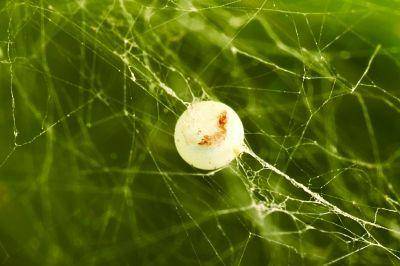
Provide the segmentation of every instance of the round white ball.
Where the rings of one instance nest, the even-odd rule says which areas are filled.
[[[179,118],[176,125],[174,137],[177,150],[181,157],[189,164],[197,168],[205,170],[213,170],[226,166],[233,160],[243,151],[244,143],[244,131],[242,122],[236,112],[228,106],[220,102],[212,101],[193,102],[184,113]]]

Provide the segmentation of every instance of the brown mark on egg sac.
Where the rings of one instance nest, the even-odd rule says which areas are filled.
[[[228,112],[224,111],[219,114],[218,118],[218,122],[217,124],[218,130],[215,134],[211,135],[204,135],[200,142],[198,142],[198,145],[205,146],[210,146],[221,141],[225,139],[227,128],[226,130],[227,118],[227,113]]]

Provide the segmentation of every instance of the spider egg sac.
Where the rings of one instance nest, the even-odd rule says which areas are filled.
[[[236,112],[228,106],[220,102],[212,101],[193,102],[179,118],[175,127],[174,139],[177,150],[181,157],[189,164],[197,168],[205,170],[214,170],[226,166],[233,160],[243,151],[244,143],[244,131],[242,123]]]

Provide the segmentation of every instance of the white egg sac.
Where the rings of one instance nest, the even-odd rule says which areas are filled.
[[[177,150],[181,157],[189,164],[197,168],[205,170],[212,170],[225,167],[243,151],[244,143],[244,131],[242,123],[236,112],[228,106],[222,103],[214,101],[202,101],[191,104],[188,108],[179,118],[176,125],[174,137]]]

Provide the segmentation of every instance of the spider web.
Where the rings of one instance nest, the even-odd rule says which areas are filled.
[[[48,265],[63,264],[86,265],[112,264],[231,265],[369,264],[376,265],[400,264],[399,217],[400,100],[397,85],[400,74],[400,46],[399,1],[193,1],[131,1],[127,0],[29,1],[0,2],[0,214],[0,265]],[[173,133],[176,120],[192,101],[214,99],[230,105],[241,117],[245,127],[248,150],[227,168],[212,172],[201,172],[185,164],[174,148]]]

